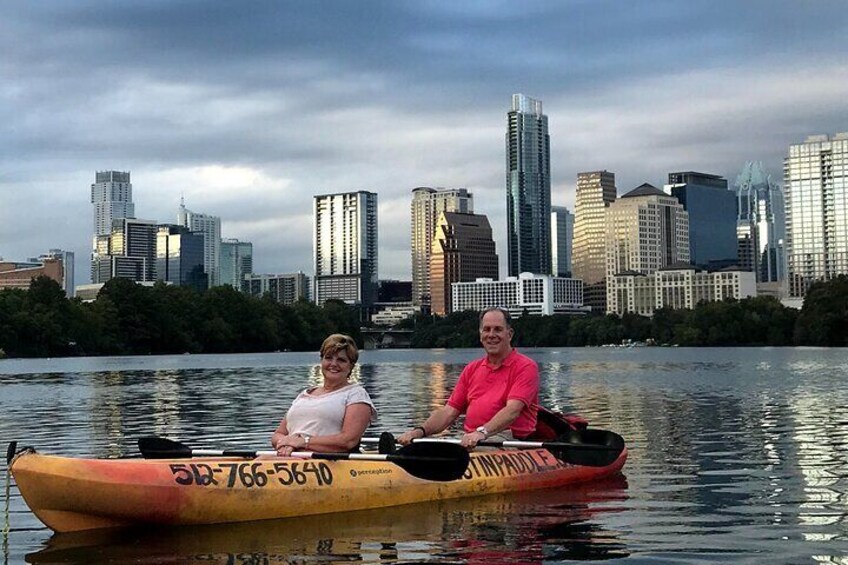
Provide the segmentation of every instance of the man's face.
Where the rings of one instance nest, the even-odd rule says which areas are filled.
[[[485,350],[488,355],[498,356],[507,354],[510,349],[513,330],[507,326],[503,313],[497,310],[493,310],[486,313],[483,317],[480,324],[480,341]]]

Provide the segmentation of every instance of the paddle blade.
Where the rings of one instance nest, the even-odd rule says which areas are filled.
[[[138,448],[144,458],[151,459],[182,458],[187,458],[192,456],[192,450],[183,444],[169,439],[156,436],[147,436],[138,439]]]
[[[386,431],[381,433],[379,437],[378,448],[378,453],[383,454],[390,454],[395,452],[397,448],[396,441],[394,435],[390,432]]]
[[[451,481],[459,479],[463,476],[470,462],[470,456],[466,449],[456,444],[424,442],[420,443],[413,443],[403,447],[394,454],[387,455],[387,460],[395,463],[413,476],[432,481]]]
[[[555,457],[570,464],[597,467],[604,467],[611,464],[619,457],[625,446],[625,442],[621,436],[611,431],[599,429],[586,429],[578,431],[570,431],[558,438],[555,446],[546,447]]]

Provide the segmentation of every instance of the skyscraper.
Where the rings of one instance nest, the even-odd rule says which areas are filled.
[[[243,242],[236,239],[223,239],[221,243],[220,270],[220,283],[223,285],[229,285],[238,290],[247,292],[245,276],[253,273],[253,246],[251,242]]]
[[[113,228],[110,235],[100,235],[95,238],[96,249],[92,267],[92,283],[104,283],[113,278],[124,278],[138,282],[153,282],[156,277],[156,236],[157,226],[155,221],[132,218],[113,219]]]
[[[419,187],[412,190],[411,217],[412,300],[414,305],[430,307],[430,261],[433,238],[437,221],[441,212],[473,213],[473,195],[464,188],[454,189],[437,189],[426,187]]]
[[[542,111],[542,102],[520,94],[513,94],[512,99],[512,109],[508,113],[508,124],[506,136],[506,164],[508,271],[509,276],[516,276],[523,272],[542,274],[551,274],[551,239],[550,222],[551,200],[550,161],[550,141],[548,131],[548,118]]]
[[[848,132],[836,134],[831,138],[826,135],[812,135],[803,143],[791,145],[784,163],[784,186],[786,202],[786,253],[790,297],[802,297],[813,282],[820,280],[829,280],[840,274],[848,274]]]
[[[91,280],[95,283],[96,271],[95,261],[98,265],[102,262],[99,257],[101,247],[98,246],[98,236],[111,236],[114,219],[133,218],[135,214],[132,198],[132,186],[130,180],[130,172],[108,171],[96,171],[95,182],[91,186],[91,195],[90,200],[94,207],[93,222],[93,237],[91,261]]]
[[[204,239],[203,234],[190,231],[186,226],[170,225],[161,225],[157,227],[156,240],[156,279],[168,282],[175,285],[191,287],[202,292],[208,288],[208,282],[204,267]]]
[[[738,215],[737,222],[737,253],[739,266],[744,269],[755,272],[757,283],[778,282],[785,279],[785,257],[784,252],[785,224],[783,194],[781,188],[767,175],[761,162],[747,162],[735,183],[736,187]]]
[[[329,299],[339,299],[351,304],[369,306],[375,302],[378,277],[378,247],[377,194],[365,191],[320,195],[314,197],[314,233],[313,242],[315,303],[320,304]]]
[[[198,232],[204,235],[204,269],[207,274],[209,288],[220,285],[220,260],[221,238],[221,221],[220,217],[197,213],[187,209],[182,198],[177,216],[177,224],[188,228],[193,232]]]
[[[473,281],[479,278],[498,278],[498,258],[488,218],[484,215],[441,212],[432,243],[431,266],[430,270],[431,282],[431,309],[433,313],[443,315],[452,312],[452,283]]]
[[[619,312],[618,300],[619,296],[615,275],[632,272],[649,275],[664,267],[689,263],[689,233],[688,214],[678,200],[649,184],[645,183],[611,203],[607,211],[606,234],[606,264],[607,312]]]
[[[694,265],[707,269],[715,270],[733,265],[737,262],[736,231],[737,205],[734,193],[728,189],[727,180],[721,176],[696,172],[695,171],[668,173],[668,184],[664,186],[664,191],[677,198],[689,215],[689,226],[690,262]]]
[[[558,206],[551,206],[551,226],[552,232],[551,236],[552,246],[552,271],[554,276],[561,277],[571,277],[572,244],[574,224],[574,217],[567,208]]]
[[[575,207],[574,231],[572,242],[572,276],[582,280],[584,285],[584,303],[596,311],[606,311],[606,292],[604,283],[606,274],[606,249],[605,245],[606,229],[606,209],[616,198],[615,176],[613,172],[603,171],[583,172],[578,174]]]

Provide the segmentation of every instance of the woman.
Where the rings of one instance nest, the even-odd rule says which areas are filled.
[[[374,406],[367,391],[360,385],[349,381],[352,370],[358,359],[358,350],[353,339],[343,334],[333,334],[325,339],[320,350],[323,385],[305,390],[296,397],[286,415],[272,436],[271,443],[278,455],[287,456],[296,451],[347,452],[357,447],[364,432],[376,413]]]

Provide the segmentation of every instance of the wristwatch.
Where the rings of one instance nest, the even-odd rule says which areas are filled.
[[[475,431],[483,434],[484,435],[484,439],[488,437],[489,433],[485,426],[480,426],[475,429]]]

